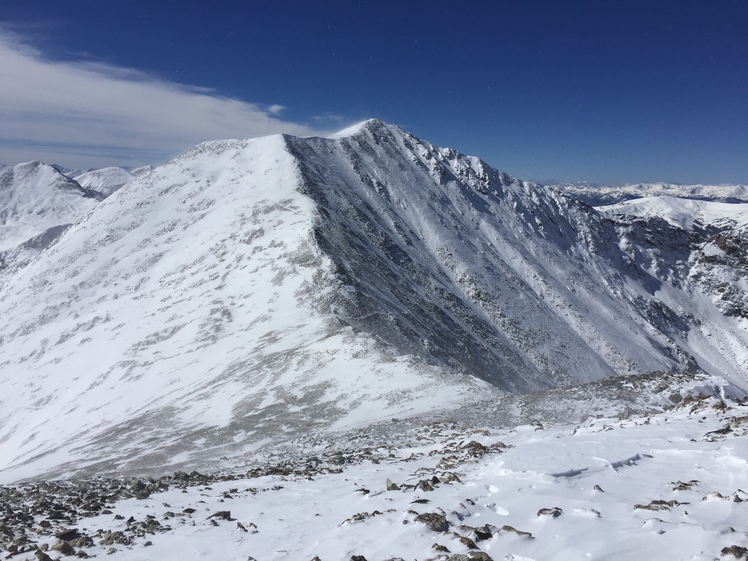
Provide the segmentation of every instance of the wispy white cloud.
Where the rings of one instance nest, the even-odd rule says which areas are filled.
[[[14,163],[36,159],[64,164],[69,167],[82,167],[121,164],[158,163],[201,141],[220,138],[247,138],[282,132],[300,135],[316,134],[311,127],[281,120],[277,117],[284,107],[277,105],[262,106],[219,95],[213,91],[162,80],[138,71],[90,61],[54,61],[25,43],[19,35],[0,26],[0,163]]]

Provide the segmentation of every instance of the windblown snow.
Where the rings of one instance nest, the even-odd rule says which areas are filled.
[[[661,371],[718,374],[739,385],[748,382],[748,342],[742,205],[708,206],[659,199],[669,212],[637,209],[633,202],[598,210],[557,190],[515,179],[475,158],[427,143],[391,125],[373,119],[329,138],[273,137],[203,143],[165,165],[141,175],[71,219],[75,223],[1,276],[0,312],[7,320],[0,328],[0,480],[79,474],[158,472],[217,462],[312,431],[347,430],[385,420],[459,408],[479,399],[593,382],[604,378]],[[30,197],[8,206],[15,229],[41,204]],[[12,249],[27,241],[28,230],[13,237]],[[49,206],[63,209],[66,198]]]
[[[99,194],[82,187],[76,182],[63,175],[51,166],[36,161],[22,164],[0,168],[0,252],[12,249],[51,228],[64,224],[70,224],[78,220],[87,212],[93,209],[102,198]]]

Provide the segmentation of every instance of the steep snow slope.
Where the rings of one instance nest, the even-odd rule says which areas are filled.
[[[456,364],[504,389],[525,390],[594,379],[618,373],[700,368],[727,373],[745,381],[746,327],[737,329],[736,346],[723,357],[713,356],[705,334],[693,331],[687,312],[695,299],[720,331],[733,332],[740,326],[724,318],[703,296],[682,285],[670,286],[639,260],[621,249],[615,223],[588,207],[535,184],[516,180],[476,159],[449,149],[437,148],[394,127],[373,121],[336,139],[288,139],[289,147],[301,163],[305,192],[316,201],[322,217],[316,228],[317,241],[335,261],[339,275],[352,290],[335,293],[337,310],[353,324],[388,341],[400,349],[448,364]]]
[[[686,198],[687,192],[680,196],[653,196],[629,200],[611,205],[597,206],[597,210],[607,215],[618,216],[631,216],[641,219],[663,218],[671,224],[685,230],[705,229],[716,230],[731,227],[739,227],[748,225],[748,204],[728,203]]]
[[[744,383],[748,342],[743,318],[728,314],[683,271],[676,276],[656,265],[691,253],[689,242],[665,239],[666,256],[641,251],[647,236],[551,189],[514,179],[475,158],[428,144],[392,125],[371,120],[329,139],[280,136],[254,140],[205,143],[115,192],[23,269],[1,281],[0,315],[13,319],[0,327],[0,478],[69,473],[78,469],[110,472],[191,465],[240,454],[261,444],[309,430],[348,427],[393,417],[453,407],[506,390],[525,391],[596,380],[618,374],[704,369]],[[730,337],[728,346],[714,345],[725,336]]]
[[[615,224],[620,246],[633,261],[656,278],[664,281],[667,291],[660,292],[660,299],[665,307],[678,312],[679,320],[686,329],[687,345],[697,355],[701,366],[714,372],[722,370],[745,383],[748,358],[746,351],[746,331],[748,327],[748,285],[745,280],[748,273],[748,203],[726,203],[686,198],[691,195],[687,191],[683,197],[653,196],[596,208]]]
[[[312,200],[302,195],[296,160],[287,152],[282,136],[250,141],[215,142],[201,145],[109,197],[34,262],[4,283],[0,304],[3,317],[15,318],[0,328],[2,391],[0,398],[0,456],[5,467],[31,475],[96,465],[103,471],[198,461],[242,452],[264,440],[320,426],[342,426],[464,403],[474,391],[493,391],[471,378],[450,375],[384,348],[375,340],[343,324],[324,307],[337,285],[328,257],[315,246],[312,231],[316,214]]]
[[[91,189],[96,191],[107,197],[127,183],[131,181],[136,177],[150,171],[149,167],[137,168],[137,174],[120,167],[108,167],[99,169],[88,171],[78,175],[74,178],[82,187]]]
[[[94,207],[102,197],[97,193],[82,187],[76,182],[63,175],[51,166],[38,162],[29,162],[0,169],[0,252],[15,248],[30,239],[41,234],[50,228],[75,222]]]
[[[4,221],[4,228],[0,227],[0,275],[6,275],[30,262],[38,253],[51,243],[71,224],[79,220],[101,200],[135,178],[150,172],[153,167],[145,166],[131,170],[117,167],[90,170],[84,173],[54,165],[50,167],[37,161],[15,166],[0,166],[0,213]]]

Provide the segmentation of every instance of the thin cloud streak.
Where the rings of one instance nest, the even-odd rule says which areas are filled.
[[[261,106],[222,96],[212,91],[157,79],[138,71],[95,62],[47,61],[40,52],[24,44],[21,37],[0,27],[0,124],[0,163],[10,163],[38,159],[74,167],[126,164],[156,163],[174,156],[190,146],[206,140],[222,138],[248,138],[283,132],[305,136],[321,133],[307,126],[277,119],[280,105]]]

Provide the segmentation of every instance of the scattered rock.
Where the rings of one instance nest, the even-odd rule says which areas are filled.
[[[93,541],[90,537],[86,536],[81,536],[74,539],[69,542],[74,548],[91,547],[94,545]]]
[[[424,492],[433,491],[434,489],[430,482],[426,480],[420,480],[416,486],[416,488]]]
[[[680,491],[689,490],[693,487],[698,484],[698,480],[691,480],[688,482],[679,481],[670,484],[674,485],[672,489],[674,491]]]
[[[396,491],[400,490],[400,486],[389,479],[387,479],[386,482],[386,490],[389,491]]]
[[[537,516],[550,516],[554,518],[557,518],[562,515],[563,511],[560,507],[553,507],[551,508],[542,508],[537,512]]]
[[[433,532],[446,532],[449,528],[449,523],[443,514],[435,513],[424,513],[415,517],[415,521],[422,523],[429,527]]]
[[[638,509],[656,511],[660,511],[669,510],[673,507],[687,504],[691,503],[680,502],[673,500],[669,501],[659,500],[653,500],[647,505],[638,504],[634,505],[634,510]]]
[[[138,480],[133,483],[130,490],[135,499],[143,500],[150,497],[150,490],[143,480]]]
[[[484,552],[476,551],[472,551],[466,554],[458,554],[452,555],[447,558],[447,561],[494,561],[489,555]]]
[[[478,442],[473,440],[466,444],[461,447],[462,449],[466,451],[469,456],[480,457],[486,454],[489,450],[485,446]]]
[[[475,561],[494,561],[487,553],[480,551],[476,552],[469,552],[468,556],[470,560]]]
[[[112,531],[108,531],[103,534],[103,538],[99,542],[100,545],[109,546],[116,544],[125,545],[132,545],[132,540],[126,535],[120,531],[110,532]]]
[[[70,543],[66,541],[61,540],[52,546],[51,549],[57,551],[62,554],[68,556],[76,555],[76,551]]]
[[[69,542],[73,540],[81,537],[81,535],[77,529],[66,529],[61,531],[54,534],[57,539],[63,541],[67,541]]]
[[[473,540],[467,537],[463,536],[459,538],[459,541],[469,549],[474,550],[479,549]]]
[[[494,535],[491,529],[488,525],[484,525],[484,526],[473,529],[473,532],[476,537],[476,540],[480,541],[484,541],[490,539]]]
[[[47,554],[40,549],[35,550],[35,555],[38,561],[53,561]]]
[[[231,512],[229,511],[218,511],[207,517],[210,518],[215,518],[229,521],[233,521],[236,519],[231,518]]]
[[[448,484],[453,482],[457,482],[461,483],[460,478],[455,474],[451,472],[444,472],[440,477],[439,475],[439,480],[441,483]]]
[[[733,546],[726,547],[721,550],[721,556],[731,555],[737,559],[748,558],[748,548],[742,547],[743,546],[731,545]]]
[[[528,537],[532,538],[532,534],[529,532],[517,530],[517,529],[509,525],[504,525],[500,530],[500,531],[507,532],[511,532],[516,534],[520,536]]]

